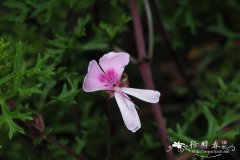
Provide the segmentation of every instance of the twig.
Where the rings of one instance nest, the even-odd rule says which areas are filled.
[[[153,22],[151,9],[149,4],[149,0],[144,0],[144,2],[146,13],[147,20],[148,26],[148,55],[149,59],[152,59],[153,58],[154,46],[154,31]]]
[[[164,37],[163,38],[165,42],[165,45],[168,51],[176,66],[178,71],[185,82],[189,89],[192,93],[195,98],[199,98],[199,96],[196,90],[193,86],[189,78],[185,72],[184,67],[179,57],[175,52],[172,46],[170,36],[166,29],[165,28],[162,22],[162,20],[159,14],[159,13],[156,2],[155,0],[151,0],[149,1],[152,8],[153,14],[154,12],[154,16],[157,19],[156,24],[159,30],[160,37]]]
[[[35,139],[41,137],[48,142],[52,144],[57,146],[57,147],[61,149],[68,154],[74,157],[79,160],[86,160],[86,158],[82,155],[77,153],[73,150],[65,145],[61,143],[53,136],[46,136],[44,132],[45,126],[43,129],[44,123],[42,119],[40,122],[39,120],[36,124],[30,121],[18,121],[18,125],[24,128],[25,128],[26,135],[32,139]],[[11,100],[8,100],[7,103],[9,107],[13,110],[17,109],[16,108],[16,104]],[[34,120],[41,118],[42,117],[38,117]],[[26,130],[27,129],[29,130]]]
[[[150,65],[150,61],[143,61],[146,57],[146,52],[144,39],[142,29],[142,27],[138,11],[137,7],[136,2],[135,0],[130,0],[130,8],[133,21],[133,25],[134,29],[135,37],[137,48],[139,58],[140,59],[138,60],[143,62],[139,64],[139,68],[146,88],[155,90],[155,87],[152,78],[151,70]],[[169,142],[167,132],[165,126],[164,121],[160,107],[160,104],[158,103],[154,103],[156,104],[152,104],[152,109],[159,131],[160,136],[162,140],[163,144],[165,148],[168,148],[169,144]],[[170,152],[166,152],[168,160],[174,160],[174,154],[171,150]]]
[[[47,142],[48,142],[57,146],[57,147],[61,149],[70,155],[76,158],[77,159],[81,160],[85,160],[85,158],[81,155],[77,153],[63,144],[58,141],[55,137],[51,136],[45,138]]]

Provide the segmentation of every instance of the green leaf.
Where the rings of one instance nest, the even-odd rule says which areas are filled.
[[[197,27],[201,24],[199,22],[194,19],[192,12],[188,12],[185,14],[185,18],[186,20],[184,25],[190,28],[191,33],[192,35],[196,35],[197,29]]]
[[[226,89],[227,91],[227,86],[226,85],[221,78],[218,78],[218,83],[220,87],[220,89],[225,91]]]
[[[74,28],[74,34],[79,37],[81,37],[85,35],[86,27],[86,26],[91,19],[91,18],[88,14],[86,17],[79,19],[78,20],[77,26]]]
[[[16,74],[11,73],[5,76],[0,79],[0,85],[1,85],[9,81],[16,76],[14,75]]]
[[[5,71],[3,70],[9,69],[11,65],[10,60],[11,62],[12,57],[10,56],[9,47],[9,42],[7,42],[2,39],[0,41],[0,71],[1,73]]]
[[[84,148],[84,146],[85,148],[87,144],[86,139],[87,138],[85,133],[84,135],[81,139],[80,137],[76,137],[75,141],[76,139],[76,148],[75,146],[76,149],[75,150],[79,153],[81,153]]]
[[[22,96],[31,96],[33,94],[40,94],[43,92],[38,88],[42,85],[40,84],[36,85],[32,87],[28,88],[21,89],[23,88],[19,89],[19,94]]]
[[[100,28],[104,30],[111,39],[113,39],[116,35],[116,34],[120,32],[120,27],[118,26],[113,26],[113,25],[102,22],[101,22],[99,26]]]
[[[27,76],[30,76],[28,77],[35,75],[42,75],[48,77],[49,77],[55,74],[52,67],[46,67],[47,65],[47,61],[49,57],[49,55],[44,55],[42,58],[40,54],[39,53],[36,65],[32,68],[27,70],[26,72]]]
[[[29,9],[26,4],[23,3],[25,2],[13,1],[6,1],[8,2],[4,2],[3,5],[8,8],[13,10],[16,12],[10,13],[4,16],[4,20],[5,19],[9,21],[22,22],[24,22],[27,17],[27,16]]]
[[[15,45],[15,51],[14,64],[14,68],[13,73],[17,73],[16,74],[20,72],[22,72],[22,70],[23,66],[22,68],[23,62],[22,64],[23,54],[25,50],[24,45],[21,41],[19,42]]]
[[[204,106],[202,107],[203,111],[203,112],[208,122],[208,130],[206,135],[207,139],[211,139],[210,138],[215,136],[217,129],[217,127],[218,125],[216,120],[212,114],[206,106]]]
[[[220,133],[218,137],[222,139],[233,139],[240,135],[240,128],[236,129],[235,129],[223,132],[224,131],[220,132]]]
[[[61,92],[59,96],[55,97],[54,96],[52,97],[54,100],[50,102],[53,103],[55,101],[57,101],[65,103],[76,103],[76,101],[74,99],[78,92],[79,92],[78,85],[79,80],[77,79],[73,79],[73,80],[69,78],[67,78],[68,82],[70,85],[70,89],[67,88],[67,84],[66,83],[64,84]]]
[[[234,32],[225,27],[223,19],[223,16],[219,14],[218,14],[216,18],[217,19],[217,23],[218,24],[214,25],[208,27],[208,31],[220,34],[221,35],[227,37],[225,38],[234,39],[238,39],[240,38],[240,34],[236,32]]]
[[[97,50],[107,49],[109,45],[106,43],[102,42],[98,42],[94,40],[91,40],[87,43],[85,44],[80,48],[84,51],[92,50],[96,50],[99,49]]]
[[[190,143],[193,139],[184,134],[178,133],[179,132],[175,132],[171,129],[168,129],[168,132],[172,139],[173,138],[175,140],[181,141],[187,143],[189,143],[190,145]]]
[[[31,113],[21,113],[20,110],[21,106],[17,106],[15,110],[14,111],[10,111],[9,107],[6,103],[4,99],[0,98],[0,103],[2,111],[2,114],[0,118],[0,127],[4,124],[6,124],[9,128],[9,138],[11,139],[13,135],[15,132],[24,133],[24,130],[13,121],[16,119],[18,119],[23,121],[28,120],[32,120]]]
[[[240,120],[240,116],[238,114],[234,114],[237,113],[233,110],[228,110],[222,119],[222,123],[219,127],[219,130],[225,129],[223,128],[231,124]]]
[[[54,3],[55,0],[51,0],[39,3],[39,2],[32,0],[25,0],[26,4],[27,4],[32,7],[33,7],[33,12],[31,13],[31,17],[35,17],[40,16],[41,13],[45,13],[46,15],[46,22],[49,22],[50,19],[52,14],[52,7]]]

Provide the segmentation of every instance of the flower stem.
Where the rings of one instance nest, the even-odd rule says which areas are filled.
[[[145,63],[140,63],[139,68],[142,77],[146,88],[155,90],[155,88],[152,77],[150,65],[150,61],[142,61],[147,57],[146,52],[146,51],[144,39],[141,22],[140,19],[136,3],[136,0],[130,0],[130,8],[133,21],[133,25],[134,29],[136,43],[138,54],[139,61]],[[152,105],[152,109],[157,125],[161,139],[166,150],[166,147],[167,149],[169,145],[169,141],[166,128],[165,127],[163,116],[161,111],[160,104],[158,103]],[[168,160],[174,160],[174,155],[173,151],[169,151],[171,152],[166,152]]]
[[[151,60],[153,58],[154,46],[154,32],[153,21],[151,9],[149,4],[149,0],[144,0],[144,4],[146,13],[148,28],[148,55]]]

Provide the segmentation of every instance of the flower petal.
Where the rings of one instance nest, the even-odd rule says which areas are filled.
[[[119,107],[120,111],[122,115],[122,117],[127,128],[133,132],[136,132],[140,127],[141,129],[141,125],[139,117],[134,104],[126,98],[124,96],[128,96],[126,95],[123,96],[120,92],[114,92],[115,97]]]
[[[127,94],[128,94],[135,97],[147,102],[152,103],[157,103],[159,101],[160,93],[161,92],[150,90],[142,89],[138,89],[132,88],[122,87],[121,90]]]
[[[101,82],[101,77],[105,78],[104,77],[104,73],[100,67],[95,60],[89,61],[88,72],[84,80],[83,85],[83,90],[86,92],[91,92],[101,90],[107,90],[111,88],[107,85],[109,83],[102,81]]]
[[[106,74],[108,71],[112,71],[112,70],[116,72],[118,80],[120,80],[121,77],[125,67],[129,62],[129,57],[130,57],[128,53],[122,52],[110,52],[102,56],[99,61],[100,66],[101,66]]]

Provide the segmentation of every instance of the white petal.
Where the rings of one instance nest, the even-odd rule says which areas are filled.
[[[109,52],[101,57],[99,61],[99,64],[103,69],[106,74],[108,71],[109,70],[114,70],[116,72],[118,79],[120,79],[124,70],[125,67],[129,62],[130,57],[128,53],[122,52]]]
[[[128,94],[135,97],[147,102],[152,103],[157,103],[159,101],[160,93],[161,92],[150,90],[142,89],[128,88],[124,87],[120,89],[127,94]]]
[[[117,92],[114,93],[114,94],[119,107],[120,111],[122,115],[122,117],[127,128],[133,132],[136,132],[140,127],[141,129],[141,125],[139,117],[134,104],[129,100],[128,99],[130,98],[126,96],[128,95],[123,95]],[[124,97],[125,96],[127,97]]]

